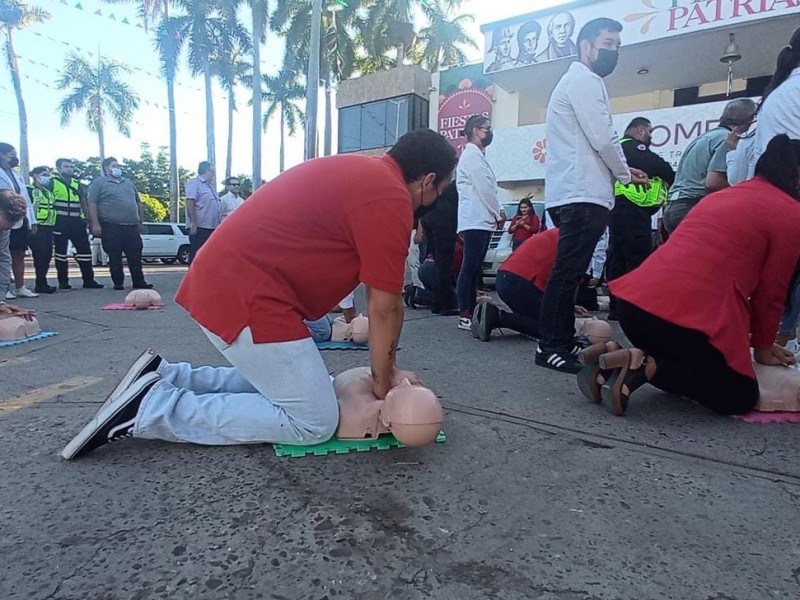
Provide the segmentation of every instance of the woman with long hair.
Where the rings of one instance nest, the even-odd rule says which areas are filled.
[[[477,290],[485,255],[489,247],[492,232],[501,229],[506,219],[506,214],[498,198],[496,178],[485,157],[485,149],[492,143],[493,133],[489,119],[482,115],[474,115],[466,121],[464,132],[468,141],[459,160],[456,172],[456,181],[459,200],[457,233],[462,237],[464,244],[464,253],[456,289],[459,308],[458,329],[470,330],[471,318],[477,302]]]
[[[524,198],[519,201],[516,215],[512,219],[509,230],[512,235],[512,251],[515,251],[522,243],[540,230],[540,220],[533,208],[532,202],[528,198]]]
[[[631,395],[646,382],[669,393],[692,399],[721,414],[741,414],[751,411],[759,400],[759,388],[751,358],[751,346],[756,362],[767,365],[788,365],[796,362],[792,353],[774,343],[778,323],[800,260],[800,244],[796,243],[800,225],[800,142],[783,135],[773,138],[757,165],[755,179],[707,196],[690,212],[668,242],[635,270],[609,284],[611,292],[618,298],[618,315],[622,329],[634,347],[610,352],[598,345],[584,351],[584,361],[589,365],[578,375],[580,391],[596,402],[609,401],[618,415],[625,413]]]

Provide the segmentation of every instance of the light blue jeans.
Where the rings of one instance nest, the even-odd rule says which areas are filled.
[[[800,317],[800,281],[798,281],[792,293],[790,301],[790,305],[786,307],[782,316],[779,328],[779,333],[785,335],[790,335],[792,339],[796,337],[796,331]]]
[[[314,342],[317,343],[330,341],[332,336],[332,324],[329,316],[326,315],[319,319],[314,321],[304,321],[310,332]],[[353,308],[351,306],[346,308]]]
[[[318,444],[332,437],[338,425],[338,404],[330,377],[319,351],[310,337],[295,341],[275,343],[254,343],[250,329],[246,327],[232,344],[228,344],[214,334],[204,329],[211,342],[233,366],[229,367],[193,366],[187,363],[168,363],[163,360],[157,371],[163,377],[151,388],[142,401],[134,428],[134,437],[209,445],[230,445],[265,443]]]

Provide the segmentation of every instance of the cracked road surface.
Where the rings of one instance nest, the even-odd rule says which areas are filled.
[[[456,329],[455,320],[409,310],[399,357],[400,365],[416,370],[444,399],[448,441],[434,447],[324,457],[276,458],[270,446],[215,448],[129,440],[67,464],[57,454],[93,413],[135,357],[149,345],[169,359],[220,365],[224,361],[172,298],[182,275],[180,270],[151,267],[148,275],[168,302],[165,311],[107,312],[99,307],[120,298],[122,292],[77,290],[25,302],[38,310],[43,327],[60,332],[57,337],[0,350],[0,516],[0,600],[150,600],[154,599],[287,600],[470,599],[607,600],[752,600],[800,598],[800,527],[797,516],[800,481],[796,425],[751,425],[713,415],[698,407],[649,389],[636,395],[625,419],[583,400],[571,378],[534,367],[534,343],[515,335],[496,335],[487,345]],[[366,352],[327,352],[326,363],[335,371],[366,364]]]

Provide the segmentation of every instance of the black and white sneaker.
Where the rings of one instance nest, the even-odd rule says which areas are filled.
[[[160,375],[150,371],[135,381],[113,401],[99,410],[88,424],[69,443],[61,452],[62,457],[67,460],[75,459],[105,444],[124,438],[132,436],[137,414],[141,403],[147,393],[156,382],[160,380]]]
[[[500,309],[488,298],[480,298],[477,305],[475,315],[472,322],[472,336],[485,342],[490,340],[492,331],[499,326],[500,318]]]
[[[583,366],[576,356],[570,352],[548,350],[539,345],[535,354],[535,365],[564,373],[577,374],[582,370]]]
[[[158,355],[154,349],[149,348],[139,356],[101,406],[102,409],[112,402],[134,382],[143,375],[148,373],[155,372],[161,364],[163,359]]]

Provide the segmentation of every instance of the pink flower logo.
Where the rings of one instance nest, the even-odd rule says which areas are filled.
[[[468,111],[471,106],[471,104],[465,99],[463,99],[461,103],[458,105],[458,109],[462,111]]]
[[[534,159],[543,165],[546,161],[547,155],[547,141],[544,139],[536,142],[533,152]]]

